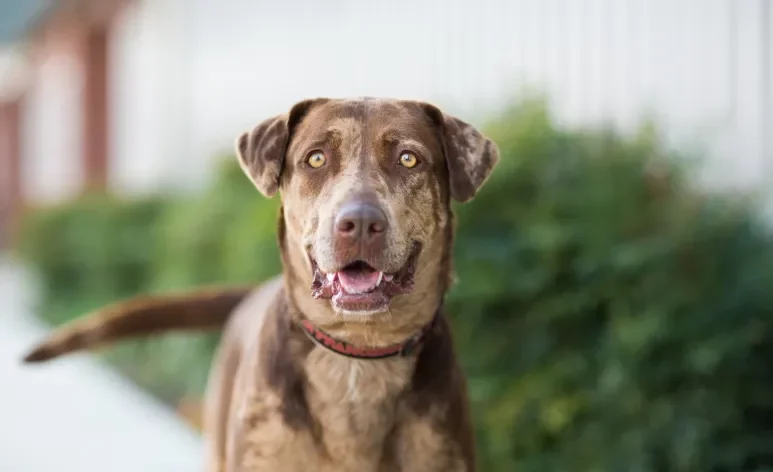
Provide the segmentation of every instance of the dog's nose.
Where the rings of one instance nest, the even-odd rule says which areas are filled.
[[[335,229],[338,237],[353,240],[359,240],[370,241],[374,239],[381,238],[387,229],[388,223],[385,213],[377,206],[371,203],[363,202],[354,202],[343,205],[339,210],[335,220]]]

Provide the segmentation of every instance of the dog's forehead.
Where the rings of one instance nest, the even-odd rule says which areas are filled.
[[[411,133],[420,133],[431,129],[432,124],[429,117],[418,102],[384,98],[365,97],[348,99],[330,99],[311,108],[306,116],[298,126],[298,133],[302,135],[310,135],[334,131],[344,135],[362,135],[369,131],[374,132],[391,130],[396,132]]]

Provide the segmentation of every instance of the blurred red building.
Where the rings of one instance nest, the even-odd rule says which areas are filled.
[[[19,213],[21,201],[21,192],[19,176],[21,159],[20,146],[20,91],[11,88],[6,83],[0,98],[0,249],[8,244],[15,218]],[[5,69],[3,73],[9,73]]]
[[[22,35],[0,52],[5,68],[0,83],[0,126],[0,165],[3,173],[0,182],[0,244],[8,245],[20,212],[25,206],[39,199],[43,201],[58,200],[88,190],[105,188],[107,178],[107,159],[110,135],[108,90],[109,32],[115,17],[128,2],[121,0],[59,0],[48,5],[42,4],[31,18],[23,19]],[[50,165],[60,169],[62,173],[48,172],[40,173],[38,168],[22,159],[22,149],[25,138],[25,124],[32,124],[27,142],[41,157],[37,164]],[[24,187],[31,187],[33,191],[27,193]]]

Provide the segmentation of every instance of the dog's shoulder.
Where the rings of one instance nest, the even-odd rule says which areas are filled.
[[[297,362],[305,345],[292,332],[292,311],[286,296],[283,279],[279,277],[268,282],[241,306],[230,329],[238,337],[242,354],[235,380],[233,405],[229,419],[229,435],[233,437],[236,450],[231,451],[232,460],[250,469],[298,462],[305,463],[310,459],[303,457],[302,451],[315,451],[313,437],[318,428],[309,410],[304,393],[305,377]],[[300,451],[294,458],[287,454],[292,450]]]
[[[410,470],[433,470],[441,463],[450,471],[460,470],[469,471],[475,470],[474,433],[470,416],[466,381],[455,354],[450,326],[445,316],[441,316],[429,335],[417,361],[410,389],[398,409],[398,432],[394,456],[411,461]]]
[[[308,410],[303,406],[294,404],[303,401],[303,374],[297,363],[305,344],[293,331],[291,307],[288,301],[282,276],[270,280],[252,294],[239,308],[229,329],[238,340],[242,359],[237,376],[245,392],[250,392],[264,403],[271,404],[276,403],[288,425],[302,427],[307,422]]]

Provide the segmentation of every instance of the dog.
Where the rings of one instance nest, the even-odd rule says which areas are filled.
[[[240,165],[259,192],[269,198],[279,192],[278,240],[284,273],[258,287],[212,287],[186,293],[140,297],[112,305],[60,328],[27,355],[26,362],[39,362],[120,339],[171,330],[224,328],[210,373],[203,413],[207,471],[362,471],[475,472],[476,454],[466,381],[455,354],[449,324],[443,310],[445,295],[454,280],[452,257],[454,223],[451,201],[466,202],[474,197],[499,161],[498,146],[474,127],[426,102],[377,98],[340,99],[318,98],[299,101],[287,113],[267,119],[237,138],[235,147]]]

